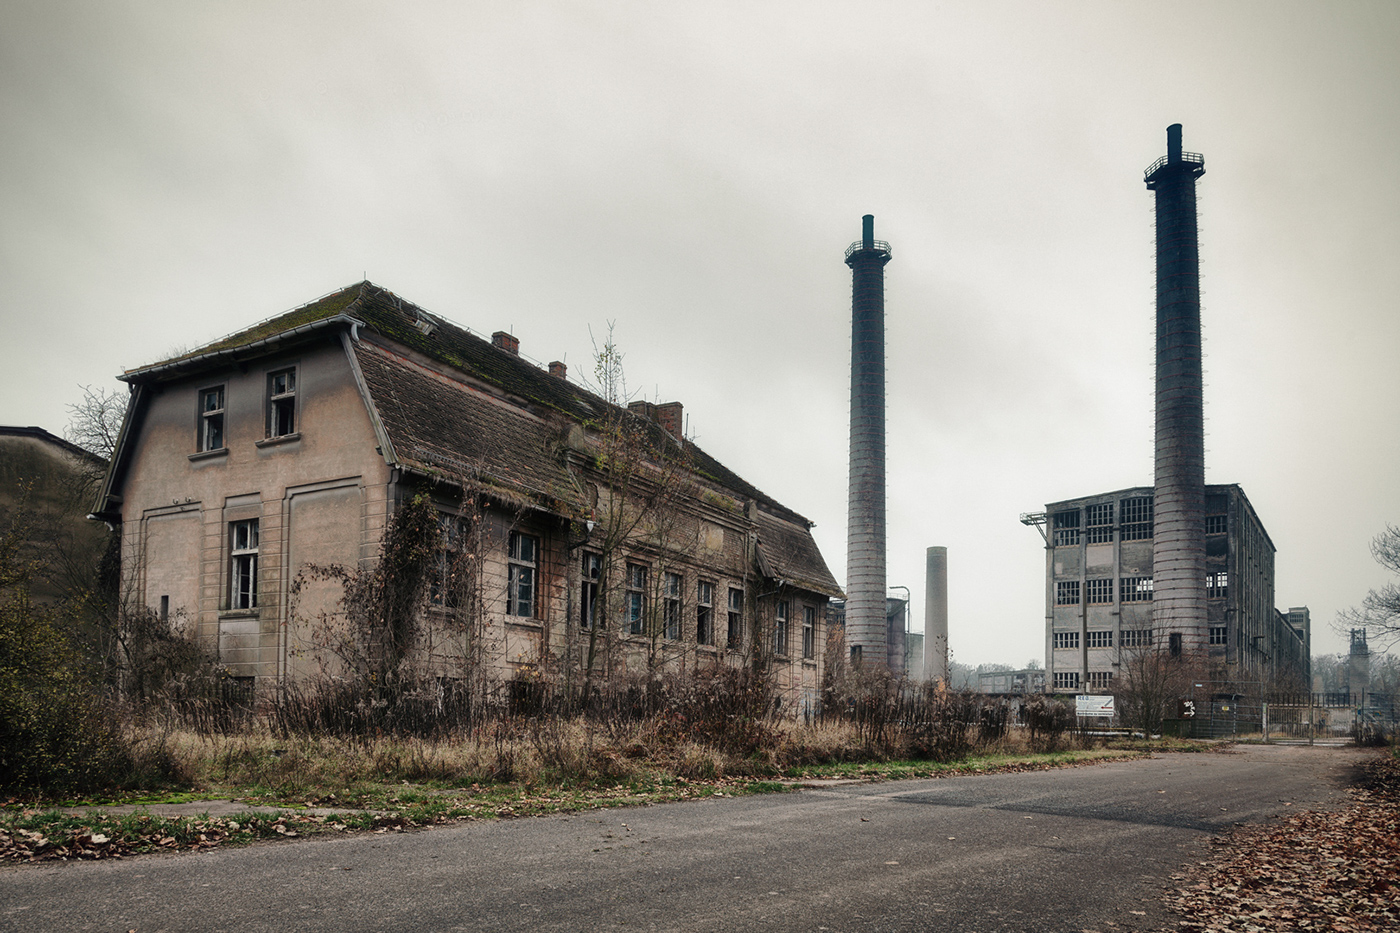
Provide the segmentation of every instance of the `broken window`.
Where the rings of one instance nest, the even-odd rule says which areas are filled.
[[[1097,689],[1106,689],[1112,686],[1113,672],[1090,672],[1087,677],[1090,688]]]
[[[680,639],[681,621],[681,601],[683,581],[681,575],[666,571],[664,578],[664,624],[663,637],[669,640],[676,640]]]
[[[294,367],[269,374],[269,400],[267,434],[269,438],[284,437],[296,433],[296,371]]]
[[[1080,514],[1078,510],[1071,510],[1054,513],[1053,518],[1054,542],[1055,547],[1078,545],[1080,534]]]
[[[1120,501],[1120,541],[1126,541],[1151,539],[1153,532],[1153,497],[1126,497]]]
[[[1113,539],[1113,504],[1109,503],[1089,505],[1086,510],[1086,536],[1088,544],[1111,543]]]
[[[199,394],[200,400],[200,412],[198,450],[202,452],[220,450],[225,448],[224,433],[225,417],[224,386],[218,386],[201,390]]]
[[[728,592],[728,610],[727,647],[734,649],[740,648],[742,643],[743,629],[742,621],[743,613],[743,590],[731,588]]]
[[[1071,605],[1078,605],[1080,600],[1080,585],[1078,580],[1071,581],[1057,581],[1056,586],[1056,605],[1064,606]]]
[[[230,523],[230,589],[229,608],[236,610],[257,608],[259,528],[259,519],[250,519]]]
[[[1077,649],[1079,646],[1079,632],[1075,631],[1070,631],[1066,632],[1054,632],[1054,649]]]
[[[432,606],[444,608],[458,608],[462,580],[457,576],[461,568],[461,547],[464,531],[463,520],[455,516],[439,514],[437,518],[440,535],[439,546],[435,559],[435,570],[429,582],[429,601]]]
[[[626,580],[627,586],[625,612],[626,616],[626,626],[628,634],[637,635],[643,634],[645,629],[646,591],[648,568],[642,565],[628,563],[626,567]]]
[[[1092,579],[1085,581],[1087,603],[1092,604],[1107,604],[1113,602],[1113,578],[1103,578],[1101,579]]]
[[[776,608],[774,630],[774,653],[784,657],[788,652],[788,621],[789,603],[785,601],[779,601]]]
[[[1149,576],[1123,577],[1120,584],[1120,598],[1122,602],[1133,602],[1150,601],[1153,597],[1153,578]]]
[[[582,556],[580,606],[579,624],[581,630],[591,630],[598,621],[597,614],[597,604],[602,567],[602,559],[600,554],[585,552]]]
[[[810,660],[815,658],[815,623],[816,613],[814,608],[809,606],[803,606],[802,638],[802,655],[804,659]]]
[[[701,580],[697,585],[696,639],[697,644],[704,645],[712,644],[713,638],[713,584]]]
[[[1228,574],[1224,571],[1206,575],[1207,599],[1223,599],[1228,597]]]
[[[536,596],[538,541],[537,537],[511,531],[508,541],[508,564],[507,615],[525,618],[535,618]]]
[[[1111,648],[1113,644],[1113,633],[1110,629],[1101,631],[1091,631],[1087,632],[1087,648]]]
[[[1076,671],[1070,672],[1054,672],[1054,689],[1078,689],[1080,681],[1080,674]]]

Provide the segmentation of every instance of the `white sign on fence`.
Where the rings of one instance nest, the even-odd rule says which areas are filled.
[[[1077,714],[1082,717],[1096,717],[1111,718],[1115,715],[1114,696],[1110,695],[1076,695],[1076,702]]]

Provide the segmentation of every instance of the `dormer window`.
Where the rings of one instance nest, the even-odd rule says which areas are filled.
[[[284,437],[296,433],[296,369],[292,368],[269,373],[269,399],[267,433],[268,438]]]
[[[199,394],[200,417],[198,431],[198,450],[202,452],[222,450],[225,446],[224,435],[224,423],[225,407],[223,386],[202,389]]]

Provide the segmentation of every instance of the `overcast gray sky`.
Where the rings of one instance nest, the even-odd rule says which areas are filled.
[[[1206,353],[1207,481],[1242,483],[1277,546],[1277,606],[1310,605],[1317,653],[1343,648],[1328,623],[1386,577],[1368,556],[1369,539],[1400,516],[1400,313],[1400,3],[825,2],[89,3],[9,0],[0,9],[0,422],[62,430],[81,383],[115,387],[113,376],[368,278],[479,333],[511,329],[528,357],[590,370],[591,338],[614,320],[631,386],[648,399],[683,401],[696,441],[761,488],[809,517],[831,568],[844,581],[850,306],[843,252],[868,212],[895,255],[887,269],[890,584],[910,586],[921,625],[925,547],[949,547],[951,640],[956,661],[1023,663],[1044,653],[1043,542],[1017,516],[1054,500],[1152,482],[1153,212],[1141,171],[1165,150],[1165,126],[1181,121],[1187,149],[1204,153],[1208,172],[1199,184]]]

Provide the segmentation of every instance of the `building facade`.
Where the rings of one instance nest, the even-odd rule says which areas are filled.
[[[1137,487],[1047,504],[1042,520],[1046,544],[1046,663],[1048,687],[1054,692],[1110,692],[1132,653],[1159,649],[1175,655],[1198,652],[1187,635],[1154,618],[1153,553],[1153,488]],[[1206,485],[1204,530],[1208,657],[1233,680],[1282,688],[1309,683],[1307,608],[1291,609],[1287,617],[1274,608],[1274,546],[1245,493],[1238,485]]]
[[[562,362],[542,368],[520,356],[518,340],[502,331],[487,340],[365,281],[189,353],[125,373],[132,401],[95,513],[123,534],[123,601],[190,630],[231,674],[264,690],[316,676],[346,676],[345,656],[330,650],[346,632],[345,574],[375,566],[392,516],[411,498],[429,496],[438,515],[433,576],[411,651],[422,670],[450,679],[468,669],[497,678],[591,679],[726,665],[762,665],[788,703],[808,702],[820,689],[826,600],[841,593],[812,538],[808,520],[750,485],[682,436],[680,403],[621,408],[570,382]]]

